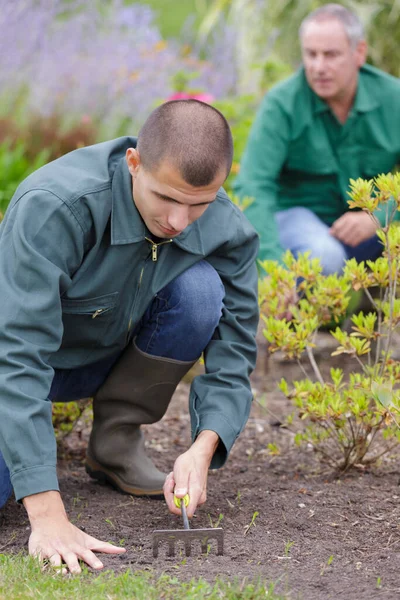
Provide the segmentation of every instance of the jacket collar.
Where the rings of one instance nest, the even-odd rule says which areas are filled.
[[[111,245],[121,245],[135,243],[144,241],[145,237],[152,237],[152,234],[148,231],[134,202],[132,191],[132,179],[125,158],[120,159],[113,176],[112,183],[111,239]],[[191,253],[203,255],[204,251],[201,228],[200,222],[204,222],[203,215],[200,219],[190,225],[177,237],[173,241],[178,246]]]

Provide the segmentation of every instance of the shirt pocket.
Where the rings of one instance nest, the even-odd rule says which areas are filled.
[[[330,152],[323,148],[319,149],[313,148],[311,146],[296,144],[297,145],[290,148],[284,168],[285,169],[301,176],[324,175],[333,174],[337,172],[337,166]]]
[[[62,343],[62,349],[75,348],[80,352],[84,349],[92,349],[95,347],[108,347],[117,335],[112,326],[116,321],[118,301],[118,291],[108,294],[92,298],[76,299],[62,298],[61,302],[62,308],[62,319],[64,329]]]
[[[396,164],[396,156],[392,153],[385,150],[378,149],[373,149],[364,154],[361,167],[362,177],[368,179],[375,177],[381,174],[390,173]]]

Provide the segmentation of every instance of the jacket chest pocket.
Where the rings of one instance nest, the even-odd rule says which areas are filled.
[[[105,347],[109,345],[116,335],[112,326],[116,322],[118,299],[118,292],[108,294],[92,298],[87,298],[78,300],[66,299],[62,299],[62,317],[64,330],[62,344],[62,348],[71,348],[76,347],[77,349],[99,347]]]

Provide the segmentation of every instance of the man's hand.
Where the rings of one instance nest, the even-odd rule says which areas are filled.
[[[46,560],[55,567],[60,567],[64,562],[70,573],[76,574],[82,572],[79,563],[79,558],[94,569],[100,569],[104,566],[94,553],[94,551],[112,554],[122,554],[126,549],[116,547],[109,543],[100,541],[82,531],[69,522],[60,494],[54,490],[25,497],[23,503],[28,513],[31,525],[31,534],[29,540],[29,554],[38,557],[41,561]]]
[[[208,470],[213,456],[219,442],[219,437],[215,432],[208,430],[204,430],[199,435],[189,450],[179,456],[175,462],[173,471],[167,477],[164,486],[164,495],[170,512],[178,515],[182,512],[175,506],[173,497],[183,498],[187,494],[189,494],[190,502],[187,508],[187,514],[190,519],[192,517],[197,507],[206,502],[207,486],[207,480]]]
[[[369,214],[363,211],[350,211],[343,215],[333,223],[330,229],[330,234],[343,243],[353,247],[372,237],[376,232],[378,228],[377,224]]]

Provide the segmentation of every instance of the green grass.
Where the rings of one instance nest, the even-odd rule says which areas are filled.
[[[153,573],[140,571],[133,572],[129,570],[119,574],[109,571],[94,574],[85,570],[79,576],[63,576],[57,572],[41,572],[38,563],[33,559],[24,555],[15,556],[0,554],[0,600],[23,600],[27,599],[56,600],[60,599],[111,600],[183,600],[199,600],[204,599],[215,600],[223,598],[229,600],[284,600],[284,597],[274,593],[275,584],[252,583],[245,581],[230,582],[218,580],[211,585],[202,579],[194,579],[189,582],[179,582],[179,572],[176,577],[166,575],[156,578]]]
[[[191,15],[196,15],[196,19],[195,23],[198,25],[200,18],[199,13],[203,14],[204,9],[208,6],[211,0],[185,0],[181,2],[174,0],[144,0],[141,2],[134,2],[148,5],[153,9],[156,15],[156,22],[160,30],[163,37],[168,38],[174,37],[178,38],[182,28],[187,18]]]

